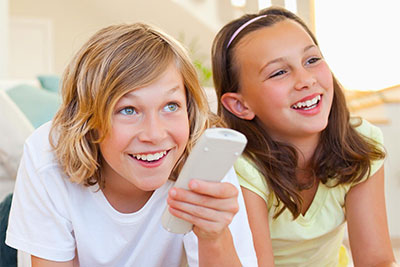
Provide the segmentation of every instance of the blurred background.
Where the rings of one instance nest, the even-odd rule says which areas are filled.
[[[400,54],[400,34],[396,34],[399,24],[400,0],[365,1],[361,0],[337,0],[333,1],[313,0],[117,0],[110,1],[101,0],[0,0],[0,129],[0,164],[0,197],[11,191],[17,163],[21,154],[23,140],[35,128],[52,117],[60,102],[59,94],[60,78],[66,65],[77,50],[92,34],[101,28],[111,24],[137,22],[149,23],[159,27],[183,43],[189,51],[199,73],[202,83],[208,94],[211,106],[215,108],[215,98],[213,94],[211,73],[210,54],[212,40],[217,32],[225,23],[248,12],[256,12],[260,9],[273,5],[283,6],[301,16],[316,35],[323,53],[332,70],[345,88],[349,107],[353,115],[362,116],[379,126],[384,133],[388,157],[386,161],[386,191],[389,225],[394,247],[400,248],[400,143],[400,76],[399,72]]]

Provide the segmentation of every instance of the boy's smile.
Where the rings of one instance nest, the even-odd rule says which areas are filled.
[[[142,154],[130,155],[134,158],[135,158],[140,161],[152,163],[153,162],[159,161],[161,159],[167,154],[167,151],[164,151],[160,152],[146,154]]]

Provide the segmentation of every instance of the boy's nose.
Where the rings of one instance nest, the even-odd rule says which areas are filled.
[[[158,143],[163,140],[166,136],[167,131],[166,130],[165,125],[162,119],[156,114],[151,114],[146,117],[143,122],[142,127],[143,127],[139,135],[139,140],[143,142]]]

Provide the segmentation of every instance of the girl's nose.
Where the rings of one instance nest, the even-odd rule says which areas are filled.
[[[165,138],[167,134],[167,130],[166,129],[165,124],[162,119],[158,114],[150,114],[145,117],[143,122],[142,124],[142,128],[139,135],[139,140],[143,142],[148,142],[153,143],[155,144],[160,142]]]
[[[297,70],[296,77],[295,89],[298,90],[310,89],[312,87],[317,83],[316,79],[313,73],[310,71],[304,68],[301,68]]]

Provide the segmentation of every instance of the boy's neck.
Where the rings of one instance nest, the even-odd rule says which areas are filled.
[[[107,200],[113,208],[122,213],[131,213],[139,211],[148,201],[152,195],[154,191],[150,191],[134,190],[136,192],[125,190],[120,190],[120,188],[115,188],[110,184],[109,186],[106,184],[102,191]]]
[[[133,183],[129,181],[118,173],[105,162],[102,167],[102,176],[104,180],[104,188],[101,189],[104,195],[111,206],[119,212],[124,213],[131,213],[139,211],[147,202],[150,198],[154,191],[146,191],[139,188]]]

